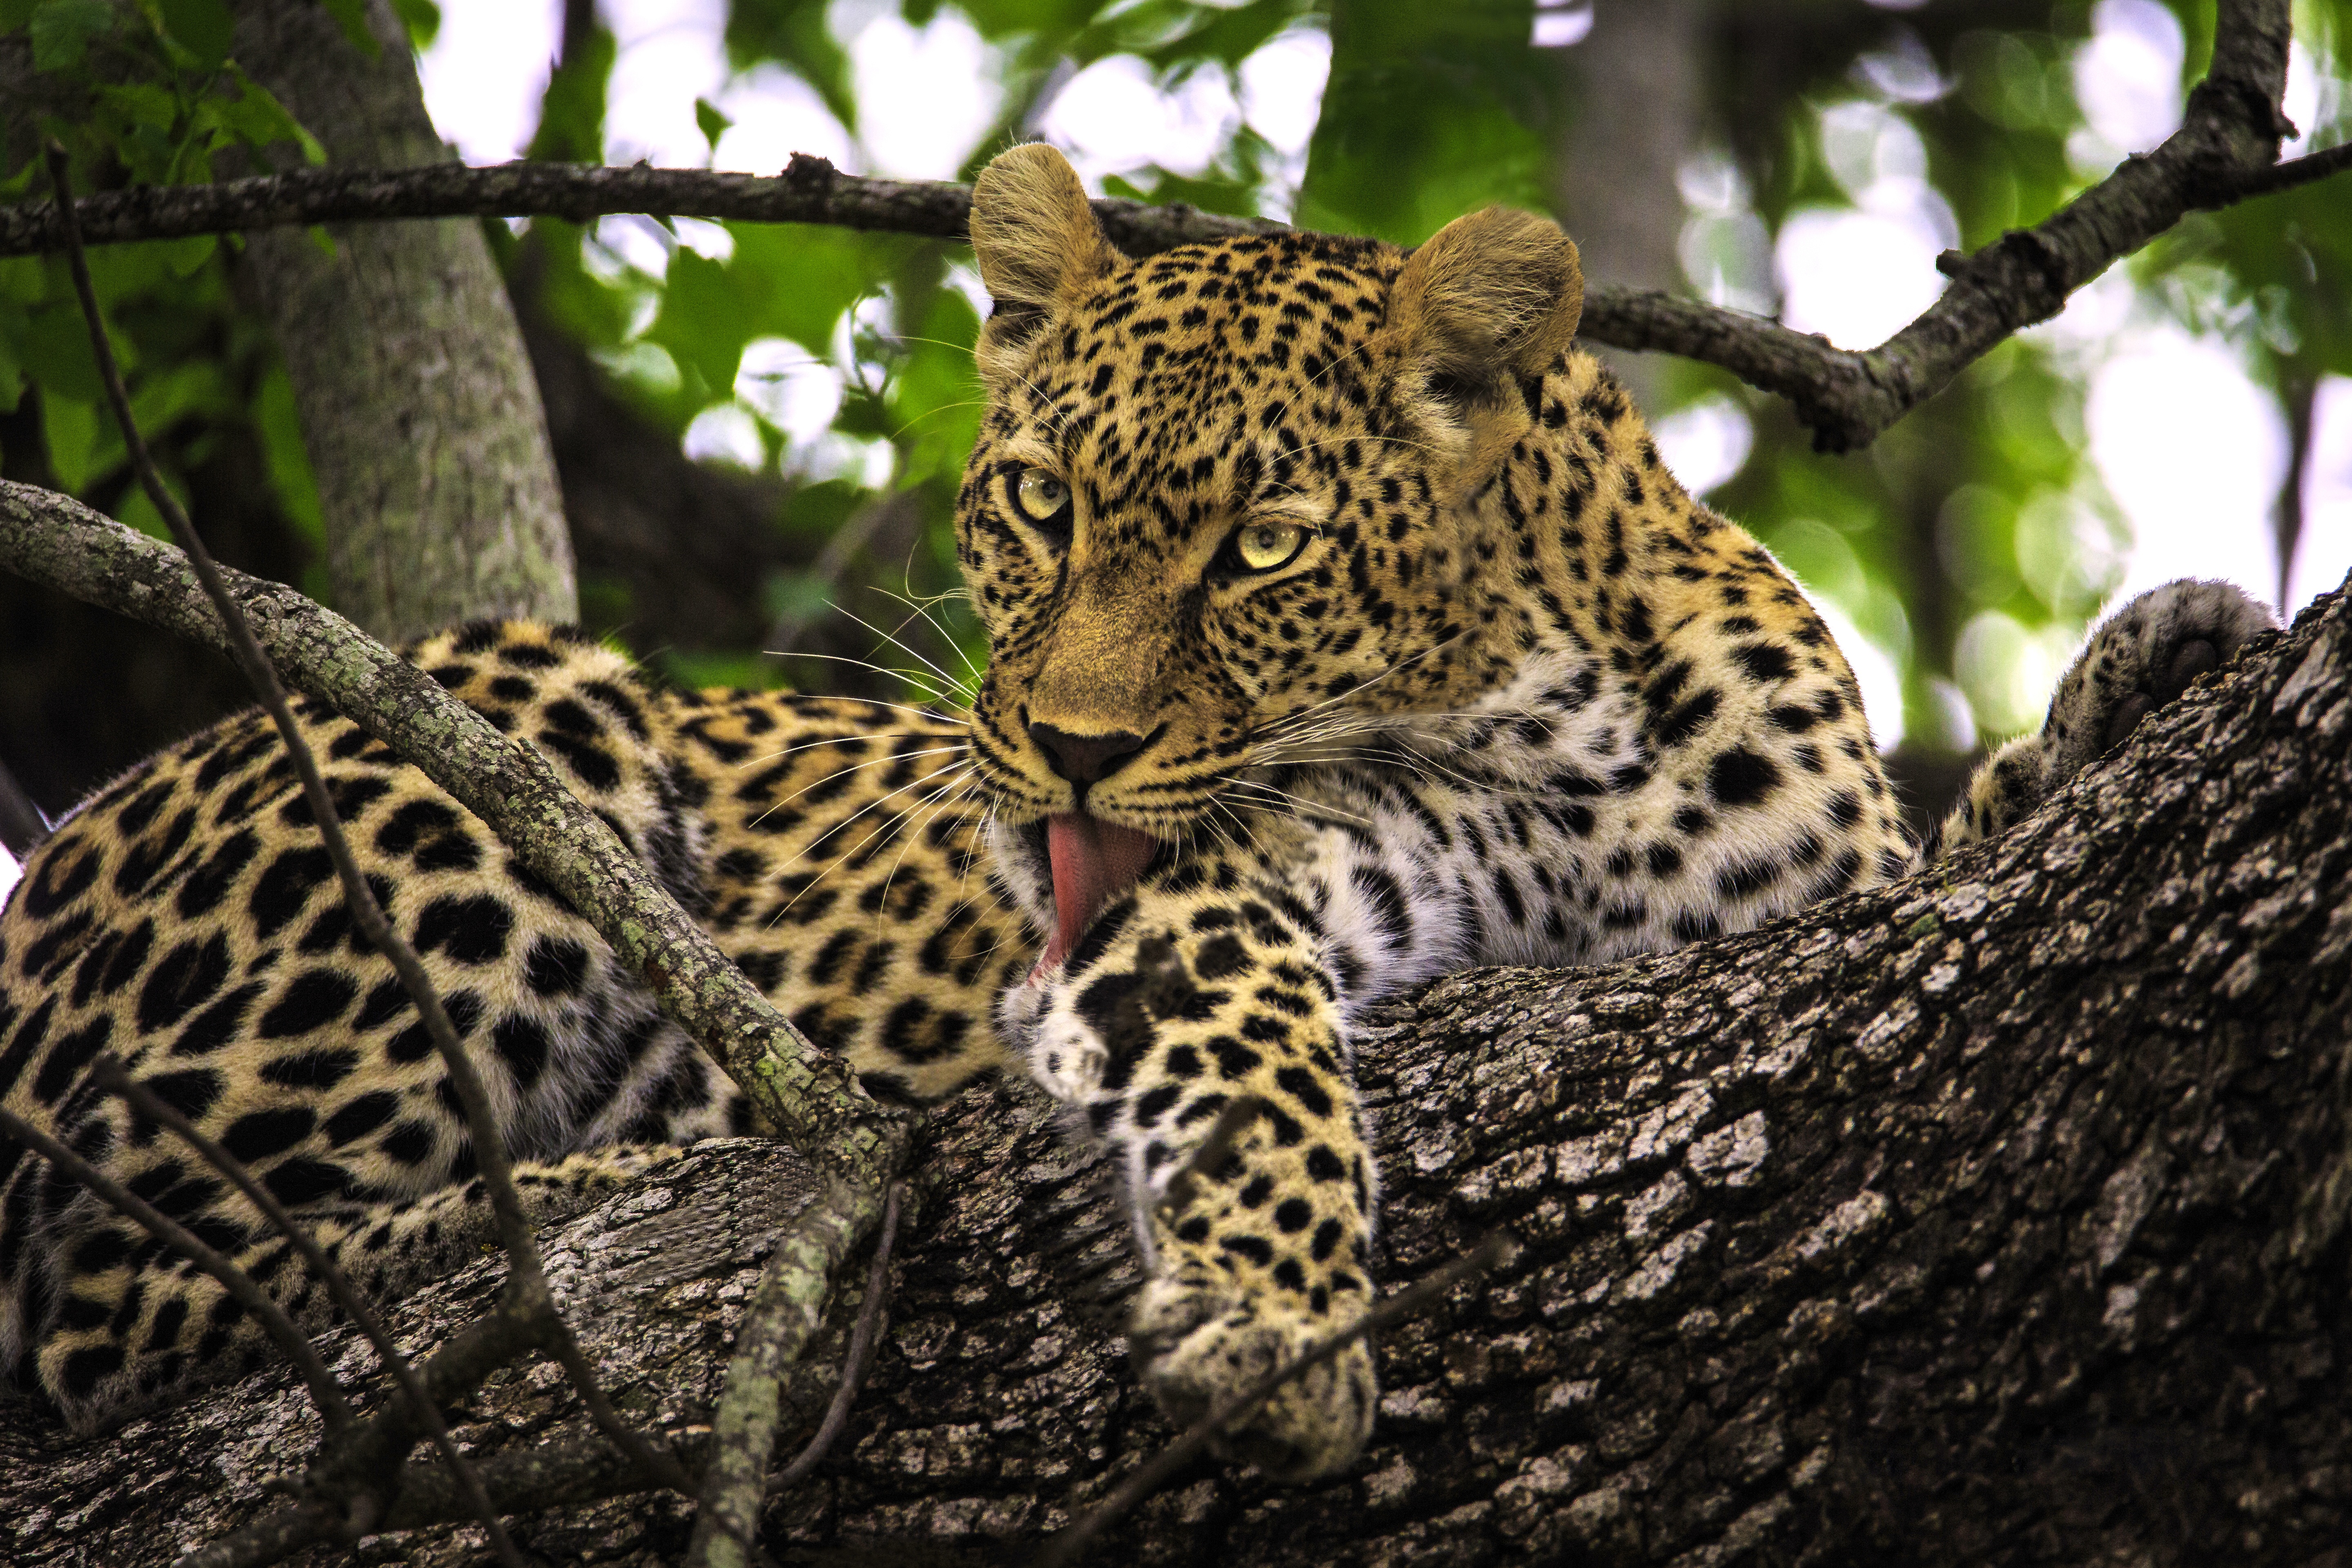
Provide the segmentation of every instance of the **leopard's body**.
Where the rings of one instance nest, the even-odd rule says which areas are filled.
[[[982,178],[974,244],[998,306],[977,351],[990,405],[959,503],[959,541],[992,658],[968,715],[780,695],[661,691],[604,649],[519,623],[433,639],[414,656],[455,693],[545,752],[798,1025],[880,1087],[928,1098],[1017,1058],[1118,1152],[1146,1270],[1132,1327],[1145,1380],[1174,1413],[1197,1411],[1365,1310],[1377,1180],[1349,1075],[1349,1020],[1377,997],[1474,963],[1594,963],[1745,928],[1916,866],[1845,662],[1795,585],[1748,536],[1684,493],[1606,371],[1570,347],[1579,288],[1572,248],[1539,219],[1485,213],[1414,251],[1287,235],[1192,247],[1131,264],[1104,243],[1065,163],[1017,148]],[[106,1049],[249,1160],[380,1290],[443,1268],[486,1233],[463,1131],[385,961],[354,942],[283,756],[251,715],[157,757],[81,808],[35,856],[0,927],[0,1092],[322,1321],[329,1308],[242,1198],[85,1078]],[[671,1144],[750,1126],[740,1100],[650,1005],[585,924],[533,884],[474,819],[342,719],[310,707],[304,720],[388,904],[477,1048],[501,1119],[550,1210],[619,1180]],[[258,1355],[261,1341],[215,1288],[16,1148],[0,1148],[0,1352],[85,1426]],[[2043,796],[2208,649],[2224,659],[2265,623],[2242,595],[2193,584],[2143,604],[2095,642],[2043,733],[1984,773],[1947,832],[1979,837]],[[1231,1450],[1302,1478],[1347,1462],[1372,1418],[1371,1350],[1359,1343],[1229,1433]],[[1213,1170],[1187,1161],[1221,1118],[1234,1140]]]

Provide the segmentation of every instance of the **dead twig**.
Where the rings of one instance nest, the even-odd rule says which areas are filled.
[[[320,771],[293,714],[287,693],[195,527],[163,479],[137,425],[114,355],[74,216],[67,153],[53,140],[47,148],[47,168],[66,231],[68,261],[103,384],[136,475],[186,556],[228,632],[237,662],[268,713],[300,781],[314,823],[341,882],[346,907],[359,933],[390,962],[436,1046],[467,1121],[478,1174],[489,1197],[509,1266],[507,1291],[527,1309],[550,1318],[557,1345],[569,1345],[571,1336],[556,1314],[513,1178],[510,1160],[481,1080],[416,952],[388,921],[357,861]],[[520,1568],[522,1561],[494,1513],[483,1521],[502,1562]],[[594,1378],[575,1373],[583,1395],[595,1410]]]
[[[837,1270],[885,1218],[892,1201],[880,1192],[861,1192],[837,1183],[783,1229],[736,1333],[736,1348],[712,1425],[709,1456],[703,1471],[699,1511],[686,1559],[688,1568],[735,1568],[757,1553],[756,1537],[782,1400],[781,1378],[821,1328]]]
[[[522,1559],[497,1516],[480,1476],[457,1445],[414,1367],[393,1342],[378,1314],[313,1236],[241,1162],[142,1083],[130,1077],[119,1058],[110,1053],[100,1057],[90,1068],[92,1081],[125,1100],[137,1113],[168,1129],[240,1189],[269,1219],[302,1256],[339,1305],[370,1342],[402,1392],[414,1416],[440,1450],[460,1495],[488,1531],[494,1552],[511,1568],[521,1568]]]
[[[1868,352],[1845,351],[1773,321],[1662,292],[1597,286],[1588,289],[1580,331],[1586,339],[1628,350],[1670,353],[1718,365],[1790,403],[1825,450],[1864,446],[2011,333],[2056,313],[2073,291],[2195,210],[2210,210],[2299,186],[2352,168],[2352,151],[2341,146],[2276,164],[2287,34],[2285,0],[2228,0],[2217,22],[2215,59],[2179,132],[2149,153],[2136,156],[2032,229],[2015,231],[1962,262],[1969,273],[1894,338]],[[842,174],[823,159],[797,154],[781,177],[689,170],[542,164],[303,171],[211,185],[139,189],[83,199],[79,212],[103,239],[158,238],[308,223],[470,216],[553,216],[582,223],[600,215],[636,212],[753,222],[797,222],[964,239],[971,193],[960,184],[866,179]],[[1094,206],[1109,239],[1138,256],[1188,243],[1280,230],[1281,225],[1108,198]],[[62,248],[64,224],[50,203],[0,208],[0,256]]]
[[[798,1483],[814,1469],[843,1430],[870,1367],[887,1313],[887,1270],[901,1215],[903,1183],[893,1183],[886,1194],[885,1212],[860,1310],[845,1355],[839,1384],[816,1433],[787,1466],[768,1480],[764,1499],[771,1500]]]

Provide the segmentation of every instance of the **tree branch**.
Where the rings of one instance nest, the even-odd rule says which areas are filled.
[[[1874,350],[1850,352],[1768,321],[1658,291],[1596,286],[1588,289],[1580,334],[1621,349],[1668,353],[1716,364],[1790,402],[1827,451],[1862,447],[2012,332],[2056,314],[2072,292],[2194,211],[2218,208],[2352,168],[2352,153],[2341,147],[2276,165],[2288,18],[2285,0],[2231,0],[2221,10],[2213,68],[2191,95],[2183,126],[2151,153],[2135,156],[2035,228],[2012,231],[1981,251],[1943,264],[1955,279],[1934,306]],[[556,216],[580,222],[625,211],[753,222],[796,222],[963,239],[970,190],[955,184],[872,179],[841,174],[824,159],[797,154],[782,175],[537,163],[382,171],[316,170],[205,186],[143,188],[83,199],[77,206],[92,240],[159,238],[294,224],[460,216]],[[1108,236],[1130,255],[1240,234],[1280,231],[1278,225],[1108,197],[1094,204]],[[58,248],[61,231],[52,203],[0,207],[0,257]]]
[[[426,677],[334,614],[289,589],[225,569],[223,574],[274,665],[296,686],[341,712],[415,763],[475,814],[593,923],[661,1004],[742,1087],[782,1136],[877,1191],[903,1160],[905,1120],[872,1102],[841,1065],[802,1038],[594,816],[568,795],[536,749],[513,743]],[[218,648],[226,634],[179,552],[54,491],[0,479],[0,565],[62,592]]]
[[[687,1558],[688,1568],[740,1568],[751,1559],[756,1541],[782,1397],[782,1377],[820,1331],[844,1262],[897,1208],[896,1187],[889,1195],[835,1187],[782,1234],[736,1336],[737,1346],[712,1422],[711,1447],[702,1478],[700,1506]]]
[[[1770,927],[1601,969],[1468,972],[1366,1019],[1351,1041],[1383,1187],[1377,1275],[1391,1289],[1506,1228],[1523,1247],[1486,1281],[1381,1338],[1382,1409],[1370,1452],[1349,1474],[1302,1489],[1197,1462],[1104,1536],[1098,1561],[1255,1568],[1299,1562],[1916,1563],[1933,1568],[2128,1562],[2307,1568],[2352,1537],[2352,1334],[2342,1309],[2352,1249],[2352,603],[2339,593],[2167,709],[2023,824],[1918,878],[1821,904]],[[1072,1149],[1040,1091],[1005,1081],[940,1106],[926,1130],[926,1222],[900,1244],[887,1336],[832,1456],[760,1521],[780,1558],[1024,1562],[1175,1436],[1134,1381],[1113,1313],[1083,1300],[1106,1251],[1129,1253],[1100,1167]],[[701,1440],[761,1256],[756,1246],[824,1189],[806,1167],[784,1193],[760,1183],[784,1151],[750,1141],[702,1148],[542,1241],[560,1290],[634,1415],[675,1452]],[[146,1418],[120,1443],[51,1454],[0,1407],[0,1555],[36,1568],[152,1568],[178,1531],[230,1529],[268,1505],[251,1484],[271,1433],[309,1417],[283,1372]],[[686,1531],[669,1499],[591,1500],[646,1485],[581,1427],[559,1382],[513,1375],[487,1384],[459,1427],[501,1507],[565,1506],[512,1524],[522,1545],[556,1560],[672,1560]],[[495,1289],[477,1268],[387,1312],[396,1339],[427,1345]],[[831,1391],[832,1338],[781,1384],[788,1426],[813,1426]],[[401,1543],[415,1568],[460,1568],[476,1547],[455,1525]],[[1078,1218],[1108,1219],[1115,1235],[1097,1249]]]

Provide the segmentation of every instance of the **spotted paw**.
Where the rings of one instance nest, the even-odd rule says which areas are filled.
[[[2045,789],[2053,789],[2126,738],[2147,715],[2178,699],[2201,676],[2229,664],[2249,643],[2278,624],[2269,608],[2227,582],[2182,579],[2143,593],[2123,605],[2095,631],[2053,698],[2044,732],[2051,754]]]
[[[1098,1032],[1076,1013],[1059,984],[1033,983],[1013,988],[1000,1004],[999,1015],[1009,1041],[1017,1044],[1034,1079],[1054,1097],[1068,1106],[1089,1104],[1101,1087],[1109,1051]]]
[[[1130,1346],[1146,1386],[1172,1422],[1187,1427],[1277,1369],[1305,1357],[1344,1322],[1315,1318],[1286,1303],[1163,1279],[1146,1288],[1129,1327]],[[1370,1346],[1360,1339],[1290,1381],[1255,1409],[1234,1418],[1212,1439],[1220,1457],[1247,1463],[1283,1483],[1301,1483],[1330,1475],[1350,1464],[1363,1449],[1373,1423],[1378,1389]]]

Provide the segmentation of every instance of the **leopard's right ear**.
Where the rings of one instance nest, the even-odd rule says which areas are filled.
[[[975,353],[982,374],[992,382],[1010,375],[1028,342],[1058,301],[1126,262],[1102,234],[1077,174],[1058,151],[1040,142],[1014,146],[990,162],[975,180],[968,228],[982,275],[995,307],[981,332]]]

